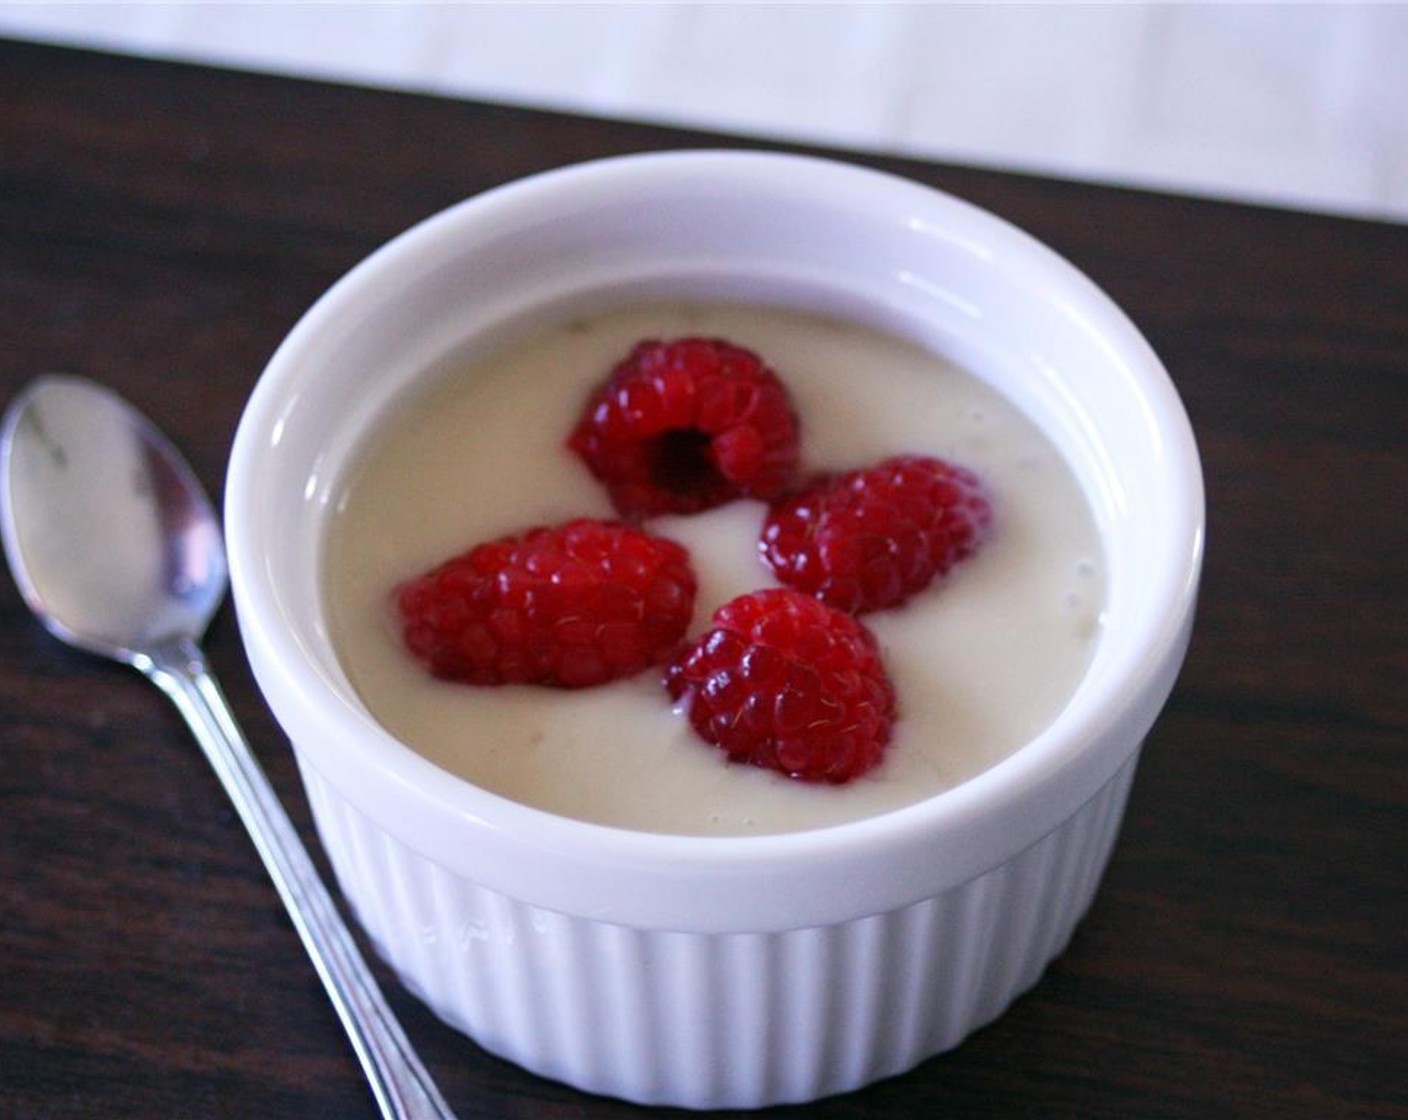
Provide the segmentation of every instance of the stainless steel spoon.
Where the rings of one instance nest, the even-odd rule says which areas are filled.
[[[400,1120],[454,1119],[392,1013],[272,788],[247,745],[197,643],[227,590],[227,569],[217,517],[199,483],[174,447],[147,419],[117,395],[85,379],[53,375],[37,379],[8,407],[0,433],[0,528],[8,561],[27,604],[53,634],[73,646],[135,666],[175,701],[218,774],[265,863],[352,1042],[384,1117]]]

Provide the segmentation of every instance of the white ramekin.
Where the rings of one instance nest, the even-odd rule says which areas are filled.
[[[1187,646],[1201,561],[1204,501],[1197,453],[1185,413],[1161,364],[1126,316],[1082,274],[1024,233],[967,203],[905,180],[834,162],[774,154],[690,151],[607,160],[540,175],[470,199],[406,232],[354,269],[309,310],[271,360],[250,401],[234,445],[225,504],[235,600],[253,672],[294,748],[321,838],[344,891],[375,943],[414,992],[486,1048],[556,1080],[634,1101],[700,1107],[749,1107],[814,1099],[907,1070],[1000,1014],[1063,948],[1092,898],[1115,839],[1142,740],[1169,694]],[[905,335],[964,363],[1030,414],[1066,453],[1091,499],[1107,553],[1107,623],[1090,670],[1069,705],[1038,739],[959,787],[911,808],[839,827],[766,837],[704,838],[633,832],[561,818],[487,793],[435,767],[383,732],[356,699],[329,644],[320,601],[320,555],[328,509],[350,456],[384,410],[414,381],[539,321],[654,297],[753,299],[852,318]]]

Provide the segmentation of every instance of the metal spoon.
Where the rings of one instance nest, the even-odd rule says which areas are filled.
[[[54,375],[38,378],[8,407],[0,433],[0,528],[7,558],[26,603],[53,634],[73,646],[135,666],[173,700],[199,741],[245,824],[345,1027],[384,1116],[398,1120],[454,1119],[405,1037],[266,777],[247,745],[197,643],[227,590],[227,572],[220,529],[212,505],[176,449],[147,419],[116,394],[81,378]]]

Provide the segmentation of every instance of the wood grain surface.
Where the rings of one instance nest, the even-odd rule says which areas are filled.
[[[1091,913],[1037,988],[994,1025],[906,1076],[785,1114],[843,1120],[918,1115],[1001,1117],[1408,1117],[1408,271],[1408,228],[852,154],[848,157],[955,192],[1025,227],[1083,268],[1125,307],[1165,360],[1190,410],[1208,474],[1209,540],[1200,619],[1185,672],[1144,753],[1119,846]],[[657,128],[0,42],[0,395],[6,400],[42,371],[85,373],[126,393],[187,451],[201,479],[218,495],[236,419],[263,363],[304,309],[350,265],[406,226],[459,199],[530,172],[613,153],[748,142]],[[42,632],[5,578],[0,600],[0,1116],[14,1119],[372,1117],[376,1114],[350,1050],[250,845],[173,709],[135,673],[73,653]],[[432,1017],[381,968],[394,1005],[460,1117],[627,1118],[652,1113],[540,1080],[488,1055]],[[315,840],[288,746],[254,690],[228,610],[210,632],[209,655],[273,781],[311,845]]]

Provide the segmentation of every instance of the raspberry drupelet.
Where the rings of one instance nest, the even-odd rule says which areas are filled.
[[[649,340],[638,343],[591,396],[567,444],[605,486],[620,517],[632,519],[705,510],[742,496],[767,501],[779,495],[792,477],[798,458],[798,425],[787,390],[773,371],[753,352],[720,339],[688,337],[666,342]]]
[[[484,543],[399,586],[394,601],[406,648],[438,678],[479,685],[533,683],[572,689],[589,687],[631,675],[664,661],[680,642],[692,616],[697,581],[685,549],[677,543],[623,524],[583,518]]]
[[[706,741],[721,748],[731,760],[775,770],[798,780],[842,784],[877,766],[891,737],[897,700],[874,636],[861,622],[802,593],[784,588],[770,588],[743,595],[723,605],[714,615],[711,629],[669,663],[665,675],[666,690],[683,708],[696,732]]]

